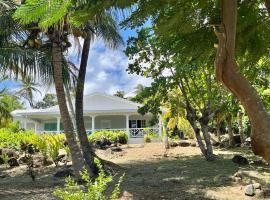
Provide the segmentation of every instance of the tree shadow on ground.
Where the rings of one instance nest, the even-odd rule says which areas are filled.
[[[212,199],[205,196],[204,189],[208,188],[223,187],[232,183],[230,177],[239,170],[239,166],[233,164],[231,160],[222,158],[214,162],[208,162],[201,156],[198,155],[194,156],[186,156],[176,157],[176,159],[170,159],[160,158],[152,161],[136,162],[128,164],[122,164],[121,166],[125,168],[126,177],[125,178],[122,187],[125,192],[123,195],[130,194],[132,199]]]

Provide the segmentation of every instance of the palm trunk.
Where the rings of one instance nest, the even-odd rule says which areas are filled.
[[[60,42],[53,42],[52,53],[52,61],[54,73],[54,80],[55,86],[60,112],[64,127],[64,130],[68,144],[71,153],[71,157],[73,165],[75,177],[77,180],[81,180],[80,172],[83,171],[83,166],[84,168],[83,161],[81,151],[77,143],[73,129],[72,122],[70,118],[67,106],[66,101],[63,83],[62,70],[62,53],[60,45],[59,46]]]
[[[68,104],[71,116],[71,118],[75,132],[76,134],[77,132],[76,117],[74,109],[72,102],[72,100],[70,92],[68,86],[65,86],[65,90]]]
[[[266,161],[270,162],[270,119],[256,90],[251,85],[240,73],[238,69],[237,64],[235,60],[235,41],[236,33],[237,11],[237,0],[222,0],[222,20],[220,28],[220,32],[216,33],[218,37],[219,41],[218,49],[215,62],[216,72],[217,77],[233,94],[237,96],[246,111],[250,121],[252,129],[251,139],[252,149],[254,153],[263,157]]]
[[[245,141],[245,138],[243,124],[243,113],[241,112],[239,112],[238,115],[239,131],[241,142],[242,145]]]
[[[86,72],[88,57],[90,48],[90,44],[91,40],[90,36],[87,36],[84,41],[82,53],[80,66],[77,83],[76,94],[75,108],[76,112],[76,120],[78,133],[78,137],[82,148],[84,158],[86,162],[86,165],[91,169],[88,171],[90,176],[93,177],[98,174],[98,170],[94,162],[94,157],[95,155],[93,150],[89,142],[86,131],[84,123],[83,110],[83,103],[84,87]]]

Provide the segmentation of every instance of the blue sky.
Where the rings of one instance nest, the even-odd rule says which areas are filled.
[[[140,76],[127,74],[126,70],[129,61],[123,52],[125,48],[124,46],[118,49],[114,50],[106,48],[104,44],[101,40],[96,40],[92,45],[89,57],[86,79],[85,88],[85,94],[89,94],[95,92],[101,92],[105,93],[112,94],[119,90],[124,91],[127,97],[133,95],[134,88],[137,84],[150,85],[151,80]],[[40,99],[48,92],[54,92],[54,87],[40,86],[40,90],[42,93],[42,97],[40,94],[36,94],[36,101]],[[125,42],[127,41],[128,37],[136,35],[136,32],[132,30],[125,30],[121,29],[120,32]],[[0,88],[6,87],[12,90],[16,90],[18,84],[11,81],[6,81],[0,84]],[[76,49],[71,49],[73,50],[69,50],[69,57],[76,65],[79,62],[76,53]]]

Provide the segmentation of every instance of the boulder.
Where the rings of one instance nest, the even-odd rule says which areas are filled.
[[[66,169],[60,170],[55,173],[54,176],[54,177],[61,178],[65,178],[69,176],[74,176],[73,171],[72,169],[68,168]]]
[[[183,147],[187,147],[191,145],[191,142],[186,140],[183,141],[181,140],[177,142],[178,144],[178,146]]]
[[[8,162],[8,163],[10,167],[14,167],[19,166],[19,164],[16,158],[13,157],[9,159]]]
[[[171,141],[170,143],[170,147],[177,147],[178,145],[179,144],[175,141]]]
[[[0,165],[5,164],[4,160],[0,155]]]
[[[195,142],[191,142],[191,146],[190,144],[191,147],[196,147],[197,145],[197,143]]]
[[[24,156],[22,158],[21,156],[18,160],[19,164],[27,164],[28,160],[28,157]]]
[[[115,152],[119,152],[123,151],[122,148],[118,147],[113,147],[112,146],[111,151]]]
[[[260,191],[261,187],[261,184],[259,183],[254,183],[252,184],[255,189],[259,189]]]
[[[240,155],[235,155],[232,159],[233,162],[240,165],[245,165],[249,164],[248,160],[244,157]]]
[[[101,149],[107,149],[112,143],[107,138],[103,138],[100,140],[95,142],[95,147]]]
[[[250,196],[254,196],[255,194],[255,189],[253,185],[254,184],[249,184],[251,185],[247,185],[245,188],[245,195]]]
[[[234,141],[236,146],[240,146],[241,144],[241,139],[240,134],[237,134],[232,137],[234,137]]]
[[[16,153],[17,152],[12,149],[4,148],[2,149],[0,149],[0,155],[4,155],[5,154],[10,158],[15,157],[13,158],[17,158],[20,156]]]

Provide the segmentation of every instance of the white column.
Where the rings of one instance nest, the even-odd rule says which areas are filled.
[[[163,127],[162,118],[162,114],[160,114],[159,117],[159,136],[162,140],[162,131]]]
[[[96,132],[95,131],[95,116],[91,116],[92,122],[92,133]]]
[[[129,128],[129,116],[127,113],[126,118],[126,132],[128,136],[128,144],[129,142],[130,137]]]
[[[60,126],[61,118],[59,117],[57,117],[57,133],[60,133]]]
[[[37,121],[36,123],[35,121],[34,126],[35,133],[37,133]]]
[[[27,122],[25,118],[23,122],[23,127],[26,131],[27,126]]]

